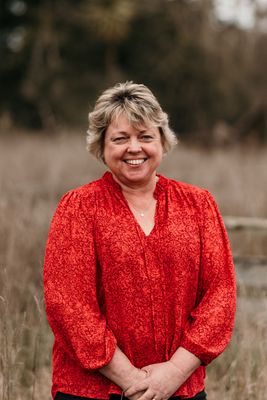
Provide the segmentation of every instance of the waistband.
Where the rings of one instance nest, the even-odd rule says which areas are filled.
[[[59,392],[58,391],[55,397],[55,400],[99,400],[101,399],[96,399],[84,397],[76,396]],[[206,392],[203,390],[193,397],[189,398],[183,398],[179,396],[170,397],[169,400],[205,400],[206,398]],[[123,399],[124,400],[128,400],[128,398],[124,396],[122,397],[121,395],[117,394],[111,394],[109,398],[109,400],[119,400]]]

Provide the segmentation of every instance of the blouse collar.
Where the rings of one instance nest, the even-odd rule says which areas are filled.
[[[118,182],[114,180],[112,173],[110,171],[106,171],[103,176],[102,178],[106,185],[107,184],[109,186],[113,188],[113,190],[119,193],[123,192],[122,191],[121,187]],[[154,192],[154,197],[157,198],[160,193],[164,191],[168,184],[168,179],[165,177],[159,174],[156,174],[159,179],[158,178]]]

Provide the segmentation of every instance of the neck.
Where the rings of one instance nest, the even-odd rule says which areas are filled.
[[[155,173],[151,178],[149,181],[141,183],[135,183],[137,184],[131,183],[126,182],[128,183],[121,182],[113,173],[112,175],[114,180],[121,186],[122,190],[123,193],[127,195],[136,195],[143,194],[143,195],[152,193],[152,195],[155,189],[158,178]]]

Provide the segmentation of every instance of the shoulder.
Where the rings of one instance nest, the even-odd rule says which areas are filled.
[[[204,202],[204,203],[210,199],[214,200],[211,194],[206,188],[202,188],[185,182],[177,181],[173,179],[168,178],[164,178],[168,180],[168,190],[173,194],[171,195],[178,197],[181,201],[182,199],[188,202],[193,203],[199,204]]]
[[[202,192],[206,192],[206,189],[204,188],[198,187],[194,185],[184,182],[168,178],[169,186],[175,189],[183,192],[190,193],[198,195],[202,193]]]
[[[187,183],[177,181],[172,179],[168,179],[168,188],[170,199],[175,208],[181,208],[187,212],[191,210],[197,217],[199,219],[204,223],[208,220],[214,221],[222,218],[217,204],[213,196],[207,189],[198,187]]]
[[[60,202],[62,202],[62,200],[75,200],[86,201],[92,201],[98,193],[101,193],[104,189],[105,185],[102,178],[101,178],[99,179],[98,179],[88,183],[75,188],[68,191],[62,196]]]
[[[91,182],[81,186],[75,188],[70,190],[63,194],[57,206],[55,214],[59,215],[63,214],[71,216],[69,217],[83,213],[88,217],[93,216],[95,211],[96,202],[95,200],[104,189],[104,184],[101,177],[100,179]]]

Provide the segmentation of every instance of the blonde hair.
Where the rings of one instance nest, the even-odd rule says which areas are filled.
[[[119,83],[103,92],[101,96],[97,99],[94,110],[90,112],[88,117],[89,121],[89,128],[87,132],[87,150],[97,158],[103,161],[104,146],[105,132],[112,120],[122,114],[126,115],[130,123],[135,127],[141,123],[151,122],[158,127],[161,135],[163,148],[165,154],[176,145],[177,141],[175,133],[170,129],[168,121],[168,116],[162,109],[153,93],[143,84],[137,84],[130,81],[123,83]]]

